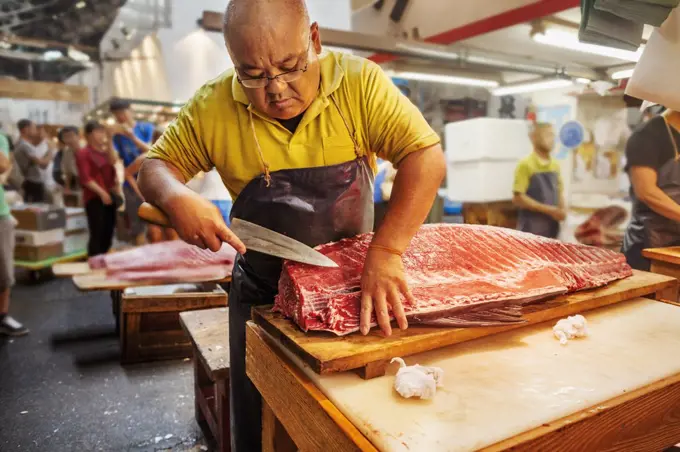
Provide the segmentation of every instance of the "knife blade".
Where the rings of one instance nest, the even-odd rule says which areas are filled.
[[[301,242],[284,235],[258,225],[241,219],[236,218],[232,220],[230,227],[231,231],[235,233],[248,249],[260,252],[266,254],[294,261],[322,267],[339,267],[336,263],[326,256]]]
[[[230,230],[243,242],[247,249],[285,259],[322,267],[339,267],[336,263],[326,256],[301,242],[279,233],[247,221],[236,218],[231,223]],[[169,219],[161,210],[150,204],[143,202],[138,211],[139,217],[149,222],[162,226],[170,226]]]

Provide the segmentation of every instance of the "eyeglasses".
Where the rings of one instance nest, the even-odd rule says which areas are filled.
[[[307,61],[304,67],[305,68],[284,72],[273,77],[264,76],[255,78],[244,79],[238,76],[238,80],[245,88],[263,88],[269,85],[272,81],[277,80],[287,83],[293,82],[301,78],[304,73],[308,70],[309,62],[309,50],[311,46],[311,38],[307,50]]]

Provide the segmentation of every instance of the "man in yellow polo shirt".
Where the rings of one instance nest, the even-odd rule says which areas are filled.
[[[377,156],[392,162],[398,169],[388,212],[375,235],[363,269],[361,331],[367,335],[372,313],[386,336],[390,334],[389,310],[393,312],[401,329],[408,327],[400,300],[411,298],[400,257],[427,215],[445,173],[445,162],[439,139],[416,108],[374,63],[351,55],[322,51],[318,25],[310,23],[304,0],[232,0],[225,14],[225,40],[235,67],[200,88],[152,148],[140,172],[139,185],[145,199],[164,211],[183,240],[216,251],[226,241],[239,251],[230,289],[230,317],[232,440],[235,451],[255,451],[260,449],[260,396],[245,375],[245,325],[253,305],[273,303],[281,268],[280,260],[251,251],[244,255],[245,247],[227,227],[217,209],[183,185],[198,172],[216,168],[234,200],[231,216],[244,219],[290,236],[312,246],[369,231],[373,225],[373,178]]]
[[[514,194],[513,203],[519,208],[518,225],[519,230],[550,238],[558,238],[560,222],[565,219],[562,181],[559,165],[551,156],[555,138],[553,126],[548,123],[537,123],[532,125],[531,138],[534,148],[533,152],[518,163],[516,170],[513,190]]]

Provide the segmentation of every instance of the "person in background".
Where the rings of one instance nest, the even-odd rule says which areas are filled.
[[[57,141],[52,139],[49,135],[47,128],[43,125],[38,125],[38,138],[35,144],[38,156],[42,156],[51,155],[51,160],[46,168],[40,168],[41,175],[45,190],[45,202],[55,205],[63,206],[63,200],[61,186],[57,184],[53,176],[54,168],[54,160],[58,152]]]
[[[116,211],[122,200],[122,196],[115,168],[116,156],[109,141],[106,128],[96,121],[86,123],[85,130],[87,145],[76,153],[76,161],[80,180],[80,184],[83,188],[83,200],[86,211],[90,236],[88,246],[88,256],[94,256],[107,253],[112,246],[116,216]]]
[[[550,238],[558,238],[561,223],[566,217],[564,206],[563,187],[559,165],[551,156],[555,138],[555,133],[552,125],[548,123],[534,123],[530,135],[533,146],[533,152],[518,163],[515,173],[513,203],[519,208],[518,225],[519,230]]]
[[[80,133],[77,127],[73,126],[68,126],[63,128],[59,132],[58,137],[62,147],[55,159],[54,170],[54,178],[56,182],[63,186],[64,193],[69,194],[78,187],[78,175],[75,155],[80,148]]]
[[[632,217],[624,236],[622,251],[625,255],[628,263],[635,269],[649,271],[650,261],[642,256],[642,250],[646,248],[680,246],[680,154],[678,150],[680,146],[680,112],[667,109],[662,115],[653,117],[638,127],[631,136],[626,145],[627,172],[631,183],[630,195],[633,202]]]
[[[125,209],[136,244],[141,246],[145,241],[144,231],[145,223],[138,217],[138,210],[144,200],[136,181],[137,173],[127,169],[133,164],[138,157],[147,153],[153,138],[154,130],[154,125],[147,122],[139,122],[135,121],[129,102],[117,99],[110,102],[110,111],[114,116],[117,123],[109,129],[114,147],[123,162],[126,169],[123,190],[125,197]]]
[[[4,189],[0,184],[0,335],[19,336],[27,334],[30,331],[24,326],[8,314],[10,302],[10,296],[11,288],[14,283],[14,250],[15,240],[14,235],[15,221],[11,215],[10,209],[5,197]],[[0,174],[7,174],[11,169],[11,163],[9,151],[9,141],[4,135],[0,134]]]
[[[35,123],[27,119],[21,119],[17,125],[20,133],[20,137],[15,150],[15,159],[24,178],[22,186],[24,193],[24,200],[28,203],[35,203],[46,202],[47,198],[43,174],[51,164],[54,157],[54,151],[49,149],[46,150],[40,145],[42,140],[38,128]]]
[[[174,229],[151,224],[146,224],[147,234],[147,241],[150,243],[157,243],[167,241],[178,240],[179,236]],[[139,171],[146,157],[146,152],[137,157],[134,161],[125,168],[126,177],[132,174],[136,179],[136,175]],[[156,127],[153,134],[152,143],[155,143],[158,138],[163,134],[164,128],[162,127]]]

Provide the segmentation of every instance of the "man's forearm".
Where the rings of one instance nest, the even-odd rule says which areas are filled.
[[[658,214],[677,222],[680,222],[680,206],[670,197],[658,187],[649,190],[649,193],[645,193],[643,196],[639,196],[641,201],[648,205],[652,210]]]
[[[150,149],[150,145],[133,135],[132,139],[136,145],[142,152],[143,153],[147,153]]]
[[[513,200],[513,203],[518,207],[522,209],[529,210],[547,215],[551,215],[551,213],[555,210],[555,206],[552,206],[538,202],[527,195],[522,193],[515,193]]]
[[[165,211],[168,209],[168,202],[180,194],[192,191],[184,185],[185,181],[180,171],[170,163],[157,159],[146,159],[143,163],[137,178],[137,182],[140,190],[145,200]]]
[[[384,219],[374,238],[373,243],[395,249],[403,252],[408,246],[412,238],[427,217],[438,190],[446,172],[446,164],[441,146],[438,145],[412,153],[401,162],[395,179],[390,199],[389,207]]]

